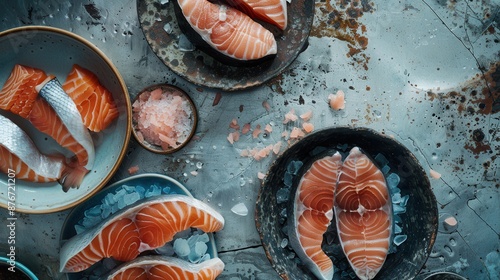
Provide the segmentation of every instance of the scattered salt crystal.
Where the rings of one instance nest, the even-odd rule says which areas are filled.
[[[247,124],[244,124],[242,129],[241,132],[241,133],[245,135],[246,134],[251,130],[251,126],[250,123],[245,123]]]
[[[265,178],[265,174],[261,172],[258,172],[257,175],[258,179],[262,180],[263,179]]]
[[[312,116],[312,111],[308,111],[308,112],[301,114],[300,117],[303,121],[307,121],[306,122],[310,120]]]
[[[290,134],[290,138],[293,139],[301,138],[301,137],[305,136],[304,132],[299,128],[297,127],[293,127],[292,132]]]
[[[286,115],[285,113],[285,117],[283,121],[283,124],[286,124],[290,122],[291,120],[291,122],[295,122],[298,118],[296,114],[295,113],[294,109],[291,109]]]
[[[267,101],[263,101],[262,104],[262,105],[266,110],[267,111],[269,112],[270,110],[270,106],[268,102]]]
[[[230,121],[229,127],[234,129],[239,130],[240,126],[239,127],[237,119],[232,119],[231,123]]]
[[[198,172],[196,171],[191,171],[190,174],[194,176],[197,176],[198,174]]]
[[[265,131],[268,133],[271,133],[272,132],[272,128],[271,125],[267,124],[265,127]]]
[[[305,132],[308,133],[312,132],[314,129],[314,125],[310,123],[306,122],[302,124],[302,126]]]
[[[235,205],[231,208],[231,210],[232,212],[238,215],[243,216],[247,216],[248,214],[248,209],[245,205],[244,203],[239,203]]]
[[[261,127],[258,123],[252,133],[252,137],[255,138],[256,138],[260,135],[261,131]]]
[[[130,167],[128,170],[129,174],[132,175],[138,172],[139,168],[136,164],[135,166]]]
[[[430,169],[430,174],[431,178],[435,179],[439,179],[441,178],[441,174],[436,171],[432,169]]]
[[[330,107],[335,110],[340,110],[345,108],[345,95],[343,91],[342,90],[338,90],[336,94],[330,94],[328,97]]]
[[[285,248],[288,244],[288,240],[287,238],[283,238],[280,244],[281,249],[282,248]]]
[[[173,248],[176,254],[181,257],[187,257],[190,252],[190,248],[187,240],[180,238],[179,238],[174,241],[174,243]]]
[[[166,23],[168,24],[165,24],[163,28],[164,30],[167,34],[171,34],[173,30],[172,25],[171,27],[170,23]]]
[[[217,104],[220,102],[222,95],[220,92],[217,92],[213,101],[212,107],[213,106],[219,105]]]
[[[285,130],[285,131],[282,132],[281,136],[286,139],[289,135],[289,132]]]
[[[227,139],[230,144],[234,144],[234,142],[233,133],[229,133],[226,139]]]
[[[449,216],[451,217],[446,218],[444,221],[447,225],[453,227],[457,225],[458,223],[458,222],[455,217]]]
[[[245,149],[241,151],[240,156],[244,157],[248,157],[250,154],[248,149]]]
[[[282,143],[280,140],[278,143],[277,141],[277,143],[273,145],[273,149],[272,149],[274,153],[274,154],[278,154],[280,151]]]
[[[184,34],[179,35],[178,46],[180,50],[185,52],[194,51],[195,49],[194,45],[191,42]]]

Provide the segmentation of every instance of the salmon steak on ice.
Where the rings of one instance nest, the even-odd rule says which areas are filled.
[[[224,219],[218,212],[203,202],[194,198],[183,195],[160,195],[139,202],[121,210],[92,228],[76,235],[63,244],[60,253],[60,272],[79,272],[84,270],[104,258],[111,257],[119,261],[130,261],[136,258],[141,252],[158,248],[171,241],[176,233],[192,227],[207,232],[215,232],[221,230],[224,225]]]
[[[323,251],[321,247],[323,236],[331,222],[333,217],[333,211],[335,188],[337,181],[338,173],[342,164],[340,153],[336,152],[333,156],[329,156],[316,160],[302,177],[295,193],[291,222],[292,224],[289,228],[289,234],[290,244],[299,257],[315,276],[320,279],[331,280],[334,273],[334,267],[332,261]]]
[[[225,266],[221,259],[217,258],[210,259],[196,264],[177,258],[160,255],[154,256],[145,256],[139,257],[132,261],[126,263],[120,266],[101,279],[106,280],[126,280],[171,279],[194,280],[214,280],[217,276],[221,274]]]
[[[358,277],[363,280],[373,279],[379,271],[384,263],[387,256],[390,244],[392,229],[392,208],[390,194],[383,174],[366,154],[357,147],[353,147],[344,161],[340,171],[335,196],[334,208],[336,219],[337,230],[342,248],[351,266]]]

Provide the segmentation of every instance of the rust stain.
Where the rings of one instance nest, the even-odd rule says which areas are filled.
[[[360,18],[366,13],[374,11],[373,3],[365,0],[360,1],[338,0],[333,4],[329,1],[316,3],[316,9],[317,21],[313,23],[313,27],[311,31],[311,35],[319,38],[324,37],[333,37],[346,42],[349,50],[346,56],[352,58],[357,65],[361,65],[366,70],[368,70],[368,65],[369,57],[362,53],[368,47],[368,38],[364,35],[368,28],[360,22]]]
[[[477,75],[465,83],[465,85],[457,89],[446,92],[438,92],[428,91],[427,96],[430,101],[434,101],[436,99],[443,101],[447,100],[450,103],[445,107],[448,109],[455,107],[459,113],[488,115],[496,113],[500,111],[500,62],[491,65],[490,69],[482,75]]]

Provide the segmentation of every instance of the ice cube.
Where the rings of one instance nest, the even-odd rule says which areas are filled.
[[[97,205],[89,209],[85,210],[84,215],[86,217],[95,217],[100,216],[101,212],[101,208],[100,205]]]
[[[327,150],[327,148],[319,146],[318,146],[314,148],[310,153],[311,156],[315,156]]]
[[[139,185],[140,186],[136,186],[136,190],[135,191],[139,194],[141,199],[144,198],[145,192],[146,191],[144,187]]]
[[[155,250],[158,254],[160,254],[168,256],[173,256],[173,255],[175,252],[173,246],[171,242],[169,242],[164,245],[165,246],[160,247]]]
[[[123,196],[127,193],[125,189],[122,188],[118,190],[113,197],[113,199],[115,203],[121,200]]]
[[[110,205],[114,204],[114,195],[112,193],[108,193],[103,199],[101,202],[106,205],[110,206]]]
[[[393,211],[395,214],[399,214],[407,212],[406,211],[406,207],[403,207],[397,204],[393,204]]]
[[[157,196],[161,194],[161,188],[156,185],[152,185],[146,190],[145,195],[146,198],[151,197]]]
[[[280,211],[280,217],[287,218],[287,210],[288,209],[284,208]]]
[[[388,165],[384,165],[381,169],[381,172],[385,175],[387,175],[390,170],[390,167]]]
[[[395,173],[390,173],[386,179],[387,183],[389,189],[393,189],[397,187],[400,181],[400,177]]]
[[[117,206],[119,209],[123,209],[123,208],[128,205],[126,205],[124,197],[122,197],[118,200],[117,205]]]
[[[191,42],[184,34],[180,34],[178,44],[179,50],[187,52],[192,51],[196,50],[195,49],[194,45]]]
[[[392,203],[399,204],[400,204],[401,200],[401,193],[395,193],[394,196],[393,194],[391,198],[392,202]]]
[[[211,259],[210,255],[208,254],[209,253],[205,254],[200,258],[198,262],[200,263],[205,261]]]
[[[301,161],[292,161],[288,164],[287,168],[287,172],[291,174],[292,175],[297,175],[298,171],[299,171],[303,164],[303,162]]]
[[[400,246],[402,243],[406,241],[407,237],[407,235],[397,235],[396,237],[395,235],[394,241],[393,241],[396,246]]]
[[[397,224],[395,224],[394,227],[394,234],[398,234],[402,232],[402,228]]]
[[[174,238],[188,238],[191,234],[191,228],[188,228],[188,229],[181,231],[175,234]]]
[[[173,248],[176,254],[181,257],[185,257],[189,255],[190,251],[190,248],[188,244],[187,240],[180,238],[178,240],[177,238],[174,242]]]
[[[401,224],[402,222],[402,221],[401,217],[395,214],[393,216],[393,222]]]
[[[102,207],[102,211],[101,216],[104,220],[105,219],[110,216],[111,212],[112,214],[112,210],[111,206],[103,204]]]
[[[207,244],[203,242],[196,242],[194,249],[194,250],[196,254],[197,255],[201,257],[203,255],[207,252],[208,248]]]
[[[135,186],[123,185],[122,184],[122,188],[128,193],[131,193],[136,191],[136,187]]]
[[[381,153],[377,154],[374,158],[374,159],[378,164],[380,166],[387,166],[389,162],[385,156],[382,154]]]
[[[288,201],[290,193],[290,189],[286,188],[282,188],[278,190],[276,195],[277,203],[280,204]]]
[[[169,194],[171,190],[170,187],[166,186],[168,187],[164,187],[162,190],[163,193],[165,194]]]
[[[232,212],[238,215],[243,216],[247,216],[248,214],[248,209],[245,205],[244,203],[239,203],[235,205],[231,208],[231,210]]]
[[[165,24],[163,28],[164,30],[167,34],[171,34],[173,30],[173,29],[170,23],[166,23],[168,24]]]
[[[140,196],[139,193],[133,192],[134,193],[130,193],[124,196],[124,201],[126,205],[130,205],[140,200]]]
[[[400,203],[399,203],[402,207],[406,207],[407,203],[409,199],[409,195],[406,195],[402,197]]]
[[[290,187],[292,186],[293,178],[292,174],[290,172],[286,171],[284,175],[284,184],[285,186]]]
[[[74,228],[77,234],[79,234],[85,231],[86,229],[87,228],[83,226],[78,224],[75,224]]]

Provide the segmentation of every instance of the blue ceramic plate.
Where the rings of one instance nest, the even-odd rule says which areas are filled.
[[[63,225],[61,235],[61,243],[76,235],[75,225],[79,224],[81,220],[85,217],[85,211],[94,207],[102,204],[102,200],[109,194],[114,194],[121,189],[124,185],[129,186],[141,186],[147,189],[153,185],[159,186],[161,189],[166,188],[170,189],[170,193],[182,194],[188,196],[193,197],[189,191],[179,182],[167,176],[158,174],[139,174],[119,181],[108,186],[86,201],[74,208],[68,215]],[[207,254],[212,258],[217,257],[217,251],[215,241],[212,233],[207,233],[209,238]],[[84,278],[88,272],[82,271],[84,272],[67,274],[67,280],[77,280]],[[93,268],[89,268],[90,271]]]
[[[32,272],[24,265],[21,263],[16,261],[15,266],[16,273],[20,273],[18,272],[20,271],[30,278],[32,280],[38,280],[37,276]],[[0,257],[0,263],[4,264],[8,264],[10,266],[9,262],[10,260],[8,258],[4,257]]]
[[[131,135],[131,106],[127,88],[121,76],[110,60],[99,50],[95,46],[84,39],[70,32],[55,28],[43,26],[27,26],[0,32],[0,88],[5,83],[16,63],[41,69],[48,73],[55,75],[62,83],[74,64],[78,64],[92,71],[99,77],[100,81],[112,94],[119,111],[119,117],[105,130],[98,133],[91,133],[94,140],[96,154],[94,167],[85,177],[79,189],[71,189],[66,194],[58,183],[34,183],[15,180],[15,205],[17,211],[31,213],[46,213],[60,211],[74,206],[90,197],[105,185],[116,171],[124,156]],[[0,111],[1,115],[6,115],[26,130],[42,152],[51,153],[62,149],[57,143],[39,132],[22,118]],[[5,207],[8,203],[7,186],[7,175],[2,173],[0,177],[0,206]]]

